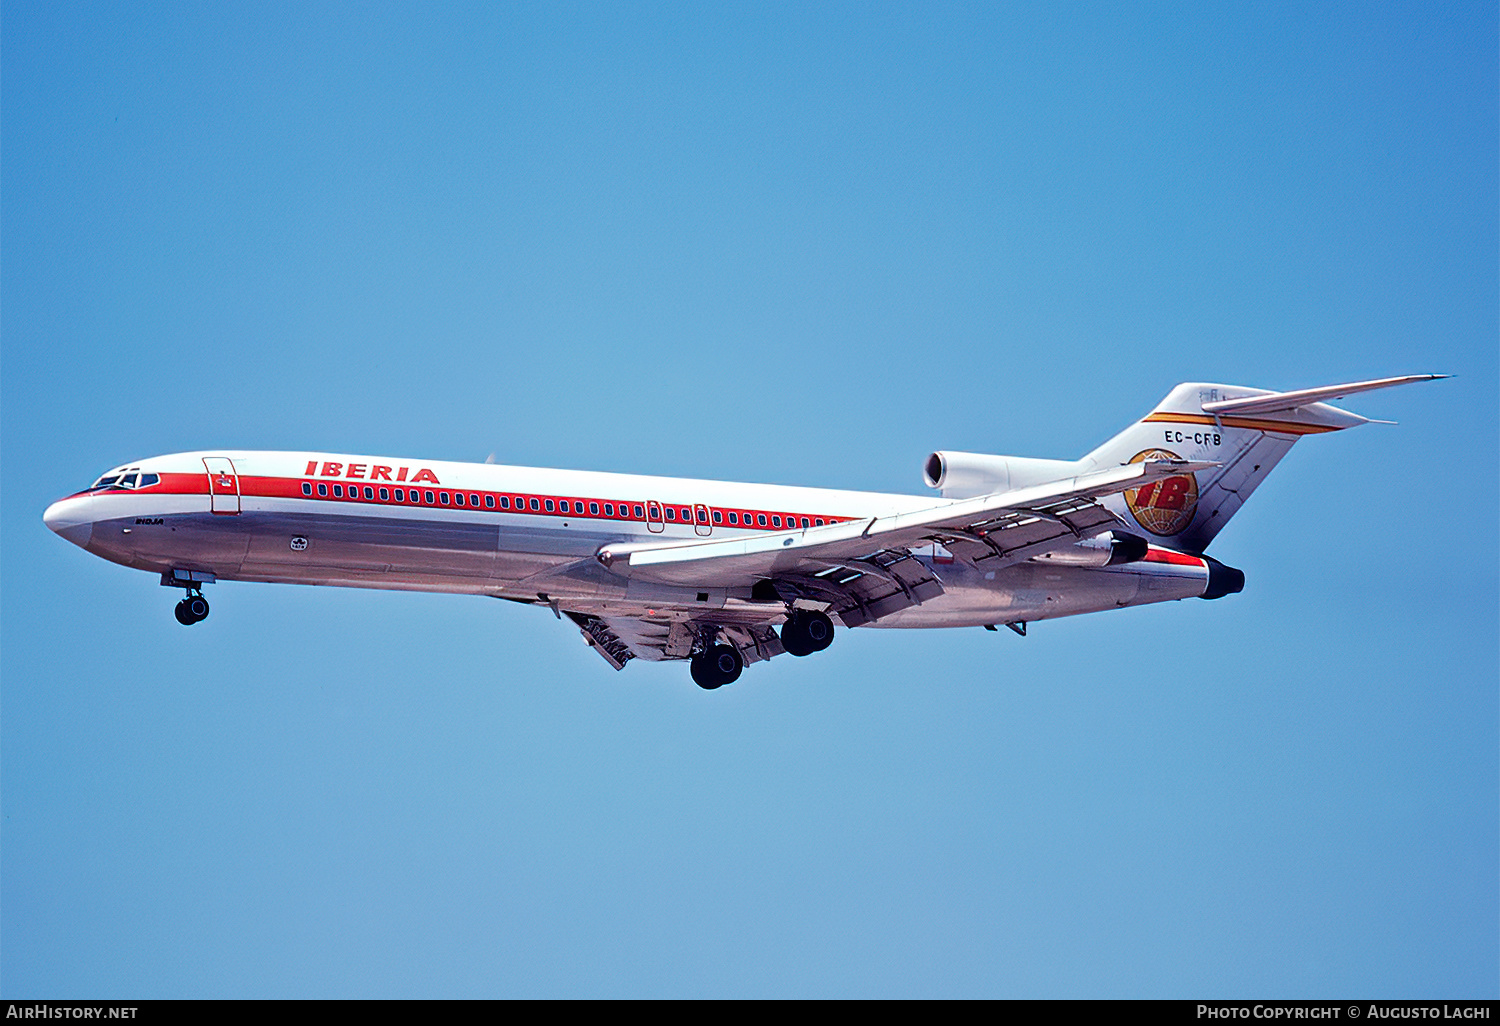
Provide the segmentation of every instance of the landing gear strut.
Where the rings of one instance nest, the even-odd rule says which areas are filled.
[[[692,657],[690,661],[690,672],[695,684],[706,690],[713,690],[737,680],[743,668],[743,658],[737,649],[731,645],[721,643],[712,645],[704,651]]]
[[[782,644],[786,651],[795,656],[805,656],[826,649],[832,642],[834,635],[834,627],[830,618],[823,612],[797,609],[792,611],[781,630],[780,636]]]

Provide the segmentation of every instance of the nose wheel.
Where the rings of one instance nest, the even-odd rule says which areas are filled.
[[[190,594],[176,604],[174,614],[179,623],[188,626],[198,623],[207,617],[210,611],[208,601],[200,594]]]

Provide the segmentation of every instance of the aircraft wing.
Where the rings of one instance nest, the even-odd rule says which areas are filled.
[[[942,583],[911,550],[935,543],[982,569],[998,569],[1073,540],[1091,537],[1122,525],[1097,499],[1158,480],[1210,468],[1214,463],[1150,459],[1037,486],[947,503],[924,510],[734,540],[605,546],[597,558],[611,572],[636,581],[696,588],[751,588],[771,602],[803,598],[826,605],[849,627],[858,626],[943,593]]]

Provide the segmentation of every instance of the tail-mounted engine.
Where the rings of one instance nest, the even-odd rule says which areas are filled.
[[[1077,475],[1080,469],[1075,462],[950,451],[939,451],[929,455],[924,464],[924,479],[927,486],[939,489],[945,498],[966,498],[1003,492],[1065,479]]]
[[[1137,562],[1145,558],[1148,550],[1148,543],[1140,537],[1122,532],[1107,532],[1101,535],[1081,540],[1070,545],[1042,553],[1032,558],[1033,562],[1051,563],[1061,565],[1094,568]]]

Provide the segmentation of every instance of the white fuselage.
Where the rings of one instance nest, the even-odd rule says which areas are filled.
[[[605,545],[735,538],[928,509],[950,500],[921,496],[306,452],[217,451],[177,454],[142,460],[111,472],[115,480],[75,494],[49,506],[44,519],[55,532],[105,559],[152,573],[194,571],[222,580],[333,585],[477,594],[574,606],[608,603],[617,610],[673,603],[671,588],[636,588],[603,572],[571,586],[557,570],[589,560]],[[874,625],[902,627],[965,626],[1040,619],[1204,594],[1209,571],[1204,559],[1154,547],[1143,561],[1099,568],[1039,559],[984,573],[934,547],[917,553],[943,582],[943,595],[883,618]],[[723,589],[682,599],[700,610],[747,605],[751,596]]]

